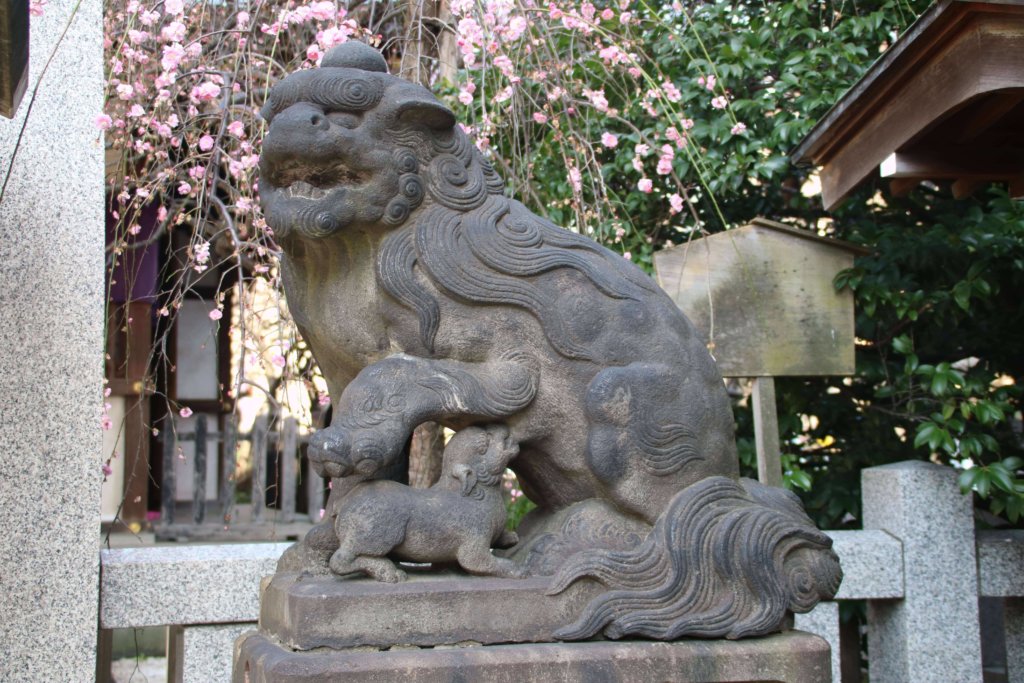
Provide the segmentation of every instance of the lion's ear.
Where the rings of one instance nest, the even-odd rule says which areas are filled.
[[[449,130],[455,125],[456,119],[453,112],[436,100],[416,99],[411,99],[397,104],[397,120],[403,123],[412,124],[422,124],[434,130],[442,131]]]

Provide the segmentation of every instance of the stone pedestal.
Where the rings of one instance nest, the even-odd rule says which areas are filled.
[[[234,681],[250,683],[333,681],[519,681],[534,680],[553,681],[638,680],[677,681],[765,681],[818,682],[831,680],[830,648],[820,637],[794,631],[763,638],[738,641],[686,640],[667,643],[644,641],[557,643],[553,632],[574,620],[581,608],[605,587],[582,580],[557,596],[545,595],[551,578],[511,579],[471,577],[455,574],[411,574],[408,582],[387,584],[365,579],[348,580],[283,573],[265,581],[261,601],[260,631],[243,635],[236,643]]]
[[[784,681],[791,683],[826,683],[831,680],[829,646],[821,637],[795,631],[767,637],[735,641],[684,640],[673,642],[630,641],[567,643],[543,643],[457,647],[415,648],[368,651],[364,648],[342,651],[293,652],[263,634],[251,633],[240,638],[236,645],[234,683],[324,683],[341,680],[347,683],[382,683],[400,680],[404,683],[435,683],[463,681],[478,683],[506,683],[510,681],[543,681],[547,683],[591,683],[595,681],[638,681],[723,683],[728,682],[760,683]]]
[[[411,576],[408,581],[392,585],[367,579],[339,580],[334,577],[301,577],[295,574],[278,574],[267,583],[261,596],[260,631],[293,650],[328,648],[455,645],[469,641],[486,644],[554,641],[553,631],[573,622],[586,603],[604,588],[590,581],[581,581],[557,596],[544,595],[551,579],[543,577],[520,580],[478,577],[451,574]]]

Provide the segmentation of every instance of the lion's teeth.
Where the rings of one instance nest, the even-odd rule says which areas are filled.
[[[287,189],[289,197],[309,199],[321,199],[327,195],[327,191],[304,181],[296,181],[290,185]]]

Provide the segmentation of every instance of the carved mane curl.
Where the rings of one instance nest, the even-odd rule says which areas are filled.
[[[655,288],[653,283],[592,241],[533,214],[520,203],[501,195],[501,179],[457,127],[450,136],[433,137],[430,145],[423,144],[423,130],[407,129],[396,134],[395,141],[413,150],[430,149],[436,153],[428,160],[420,156],[428,195],[422,207],[383,241],[377,264],[377,280],[384,290],[419,317],[421,342],[432,351],[440,320],[440,308],[433,293],[417,277],[418,270],[447,295],[473,303],[512,304],[528,311],[539,320],[549,342],[563,357],[589,359],[587,349],[573,341],[564,328],[565,320],[557,314],[551,289],[539,287],[535,277],[565,267],[581,273],[600,292],[613,299],[638,299]]]

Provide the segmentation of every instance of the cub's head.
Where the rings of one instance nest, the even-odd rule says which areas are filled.
[[[479,207],[488,192],[501,192],[501,182],[456,124],[454,115],[426,89],[388,74],[385,60],[374,48],[353,41],[337,46],[324,57],[321,67],[292,73],[273,88],[261,115],[270,123],[260,161],[260,193],[266,219],[278,237],[322,238],[342,231],[386,229],[402,224],[424,201],[436,201],[457,211]]]

